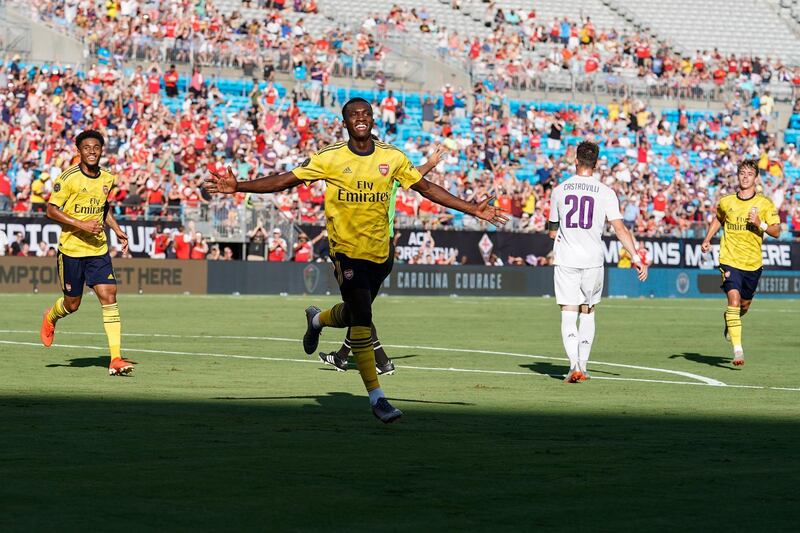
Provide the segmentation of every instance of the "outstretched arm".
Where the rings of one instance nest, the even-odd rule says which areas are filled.
[[[637,271],[639,280],[644,282],[647,278],[648,272],[648,266],[642,262],[637,252],[633,238],[628,230],[623,223],[621,219],[610,220],[610,222],[615,231],[617,237],[629,254],[630,254],[632,262]]]
[[[508,220],[507,216],[503,215],[503,211],[499,207],[488,205],[495,197],[487,197],[479,203],[471,203],[454,196],[438,185],[423,178],[410,187],[426,198],[440,205],[457,210],[462,212],[490,222],[497,226],[503,226]]]
[[[211,177],[207,178],[202,185],[203,189],[210,193],[233,194],[237,192],[254,193],[272,193],[295,187],[303,183],[291,172],[287,172],[275,174],[249,181],[238,181],[231,168],[232,167],[228,167],[226,173],[219,173],[211,172]]]

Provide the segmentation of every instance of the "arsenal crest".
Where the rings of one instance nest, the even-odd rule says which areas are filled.
[[[105,195],[108,195],[109,191],[109,187],[105,186],[103,186],[103,191]]]
[[[307,292],[309,293],[313,293],[317,286],[319,279],[319,270],[314,264],[310,264],[304,268],[303,273],[304,284]]]
[[[388,174],[389,170],[389,165],[387,164],[380,164],[378,168],[381,175],[385,176]]]

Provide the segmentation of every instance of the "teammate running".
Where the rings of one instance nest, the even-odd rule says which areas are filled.
[[[732,343],[734,356],[732,364],[738,366],[744,365],[744,351],[742,345],[742,328],[741,317],[747,313],[754,297],[762,271],[762,244],[765,233],[777,239],[780,235],[780,219],[775,206],[771,200],[755,191],[758,174],[757,160],[744,160],[739,165],[737,171],[739,191],[721,198],[717,210],[717,215],[712,222],[701,247],[704,253],[710,252],[711,240],[724,224],[724,232],[720,243],[719,266],[722,276],[722,289],[727,293],[727,306],[724,316],[725,325],[723,336]]]
[[[604,280],[604,259],[602,235],[606,220],[612,225],[619,240],[630,256],[640,281],[646,280],[648,270],[636,250],[633,238],[623,223],[618,199],[614,191],[593,176],[599,153],[598,145],[585,140],[578,145],[576,153],[576,174],[555,188],[551,196],[551,207],[548,225],[549,234],[554,240],[554,281],[557,304],[561,307],[561,329],[563,344],[570,362],[570,369],[564,382],[574,383],[588,379],[587,365],[595,333],[594,307],[600,302]]]
[[[44,315],[40,333],[42,343],[47,347],[52,346],[57,321],[77,311],[81,303],[84,284],[93,289],[101,305],[104,327],[107,335],[111,359],[109,367],[109,375],[126,375],[133,370],[132,364],[121,357],[121,321],[116,297],[117,287],[104,230],[104,223],[115,233],[123,248],[123,253],[127,250],[128,238],[118,225],[110,210],[107,198],[116,180],[115,176],[99,166],[104,144],[104,137],[94,129],[79,133],[75,140],[80,157],[79,164],[66,169],[55,182],[46,212],[47,217],[62,225],[57,259],[61,288],[64,293]]]
[[[373,110],[369,102],[361,98],[353,98],[342,107],[342,114],[350,141],[336,143],[320,150],[292,171],[273,175],[251,181],[238,182],[231,168],[224,174],[213,173],[203,185],[208,192],[230,194],[238,192],[271,193],[319,180],[326,181],[325,209],[331,254],[343,301],[325,312],[312,305],[306,309],[307,330],[303,338],[304,351],[309,355],[317,350],[322,327],[350,328],[351,345],[361,377],[368,392],[373,414],[386,424],[398,419],[403,413],[389,403],[380,387],[376,369],[371,329],[372,319],[372,303],[391,268],[388,215],[391,193],[395,182],[407,189],[412,188],[431,201],[499,225],[508,221],[500,209],[491,205],[492,197],[477,203],[467,202],[450,194],[443,188],[423,178],[405,154],[394,146],[374,140],[370,134],[374,126]]]

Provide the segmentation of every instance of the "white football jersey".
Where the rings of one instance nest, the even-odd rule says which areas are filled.
[[[604,265],[604,257],[602,234],[606,220],[622,219],[619,207],[619,202],[615,192],[596,178],[574,175],[556,187],[552,193],[549,221],[560,223],[554,245],[554,265],[576,268],[592,268]]]

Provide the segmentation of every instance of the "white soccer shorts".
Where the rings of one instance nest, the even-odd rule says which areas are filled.
[[[585,269],[559,266],[554,267],[554,281],[557,304],[576,306],[587,304],[593,306],[600,302],[604,283],[604,270],[603,266]]]

